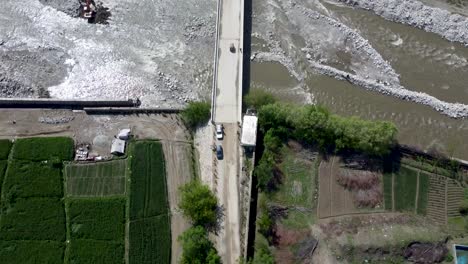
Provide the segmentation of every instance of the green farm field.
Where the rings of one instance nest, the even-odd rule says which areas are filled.
[[[89,264],[93,263],[106,264],[120,264],[124,263],[124,256],[125,248],[123,243],[108,241],[84,240],[79,239],[77,240],[71,240],[67,254],[66,259],[68,264]]]
[[[72,239],[83,239],[106,240],[111,240],[123,243],[125,235],[124,233],[125,225],[125,212],[126,200],[122,198],[97,198],[87,199],[71,199],[68,203],[68,215],[70,223],[70,234]]]
[[[406,212],[415,212],[422,215],[426,215],[429,184],[429,175],[417,169],[406,166],[402,166],[392,173],[386,173],[384,176],[384,190],[385,208],[388,210],[392,210]],[[394,209],[393,206],[393,201],[394,203]]]
[[[31,263],[63,264],[65,245],[66,243],[50,241],[0,241],[0,259],[2,264],[23,264]]]
[[[87,197],[90,196],[105,196],[124,195],[126,187],[126,176],[128,168],[128,162],[124,159],[88,164],[76,164],[70,163],[65,166],[65,172],[67,191],[67,196]]]
[[[9,140],[4,139],[0,139],[0,160],[4,160],[8,159],[8,157],[12,144],[13,143]]]
[[[66,137],[38,137],[36,138],[29,138],[17,139],[14,144],[12,152],[13,159],[20,160],[39,161],[50,160],[65,161],[73,159],[73,154],[74,144],[73,139]]]
[[[161,143],[156,141],[138,141],[133,145],[132,154],[135,158],[131,158],[131,174],[130,197],[130,219],[132,220],[161,215],[162,214],[167,214],[168,210],[168,203],[166,182],[164,156]]]
[[[130,242],[129,263],[133,264],[142,263],[156,263],[167,264],[171,262],[171,244],[170,221],[169,216],[166,214],[159,216],[133,221],[130,224]]]
[[[130,194],[130,205],[129,264],[152,263],[170,263],[171,259],[171,243],[170,222],[165,171],[164,156],[161,143],[156,141],[137,141],[131,145],[130,152],[131,175]]]

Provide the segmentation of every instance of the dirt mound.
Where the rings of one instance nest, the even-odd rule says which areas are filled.
[[[444,243],[439,243],[435,244],[414,242],[407,247],[404,252],[404,257],[410,261],[420,264],[439,263],[443,261],[448,251]]]

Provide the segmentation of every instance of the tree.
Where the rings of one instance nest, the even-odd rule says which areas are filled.
[[[274,96],[270,93],[264,90],[260,89],[253,89],[255,90],[250,90],[248,94],[244,96],[244,102],[247,107],[250,108],[260,109],[262,106],[275,103],[276,100]]]
[[[252,264],[274,264],[275,262],[274,256],[273,256],[268,248],[260,248],[256,253],[255,251],[254,259],[249,263]]]
[[[185,216],[191,219],[194,224],[197,225],[209,226],[215,224],[217,220],[217,198],[206,185],[202,185],[199,181],[195,180],[180,187],[181,196],[181,200],[179,206]]]
[[[211,107],[210,103],[206,102],[189,102],[188,106],[181,112],[182,119],[183,119],[187,126],[193,129],[200,125],[205,123],[209,120],[211,111]]]
[[[221,262],[220,256],[218,254],[212,243],[208,238],[208,234],[204,228],[200,226],[195,226],[197,227],[192,227],[187,230],[178,237],[178,239],[181,243],[183,252],[181,262],[183,264],[220,264]]]

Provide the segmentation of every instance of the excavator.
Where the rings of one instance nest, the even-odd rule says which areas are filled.
[[[93,1],[91,0],[85,0],[85,2],[81,2],[81,9],[82,11],[81,16],[89,21],[95,18],[96,12],[96,7]]]

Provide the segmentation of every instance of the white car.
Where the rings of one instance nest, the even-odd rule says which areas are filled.
[[[218,140],[222,140],[223,138],[224,133],[223,130],[223,125],[221,124],[217,124],[216,127],[216,137]]]

